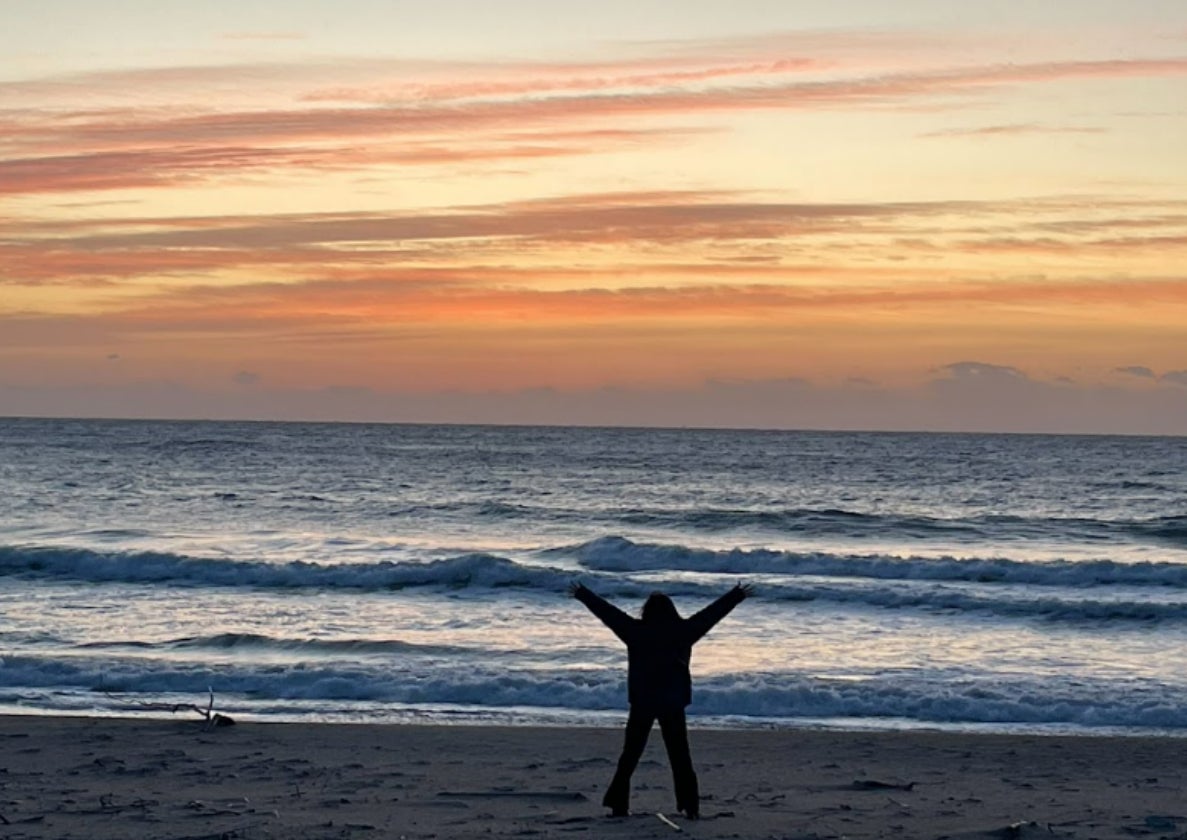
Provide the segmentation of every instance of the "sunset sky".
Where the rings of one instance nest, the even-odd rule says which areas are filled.
[[[1090,432],[1187,433],[1187,4],[1179,0],[1004,0],[994,3],[755,0],[432,0],[203,0],[0,0],[0,414]]]

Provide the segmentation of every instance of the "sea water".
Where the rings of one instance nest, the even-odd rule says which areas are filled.
[[[253,720],[583,724],[617,723],[626,707],[625,651],[616,638],[565,591],[577,579],[633,614],[650,592],[666,591],[687,616],[743,580],[757,590],[694,649],[692,725],[1187,733],[1187,439],[1173,438],[0,419],[0,712],[103,715],[190,714],[191,705]]]

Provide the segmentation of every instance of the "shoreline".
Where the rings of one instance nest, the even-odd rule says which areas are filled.
[[[649,837],[669,836],[676,831],[703,837],[815,838],[1182,837],[1187,830],[1182,794],[1187,781],[1179,738],[1158,736],[973,734],[949,732],[691,728],[689,737],[702,791],[702,820],[691,823],[675,812],[670,772],[657,728],[634,778],[631,818],[610,819],[599,803],[621,747],[621,729],[599,727],[244,722],[212,730],[197,716],[168,719],[33,715],[0,715],[0,838],[241,838],[284,838]]]
[[[568,730],[616,730],[625,725],[628,708],[583,711],[495,707],[474,711],[472,707],[432,707],[421,704],[405,709],[394,703],[383,715],[374,711],[342,712],[338,715],[261,713],[217,702],[210,704],[210,711],[250,725],[417,727]],[[1089,726],[1059,723],[992,723],[923,721],[883,718],[767,718],[695,714],[687,716],[688,731],[755,732],[810,732],[868,734],[942,734],[992,737],[1187,740],[1187,727],[1130,727],[1109,725]],[[0,719],[15,717],[121,720],[149,722],[201,722],[208,703],[182,703],[159,702],[102,709],[60,708],[0,704]]]

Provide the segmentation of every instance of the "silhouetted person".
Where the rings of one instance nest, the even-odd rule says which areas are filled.
[[[569,592],[587,607],[628,646],[628,693],[630,706],[622,753],[614,776],[602,802],[616,817],[629,814],[630,780],[647,742],[653,723],[658,719],[672,769],[678,810],[695,819],[699,817],[699,791],[688,743],[685,708],[691,701],[691,680],[689,667],[692,646],[753,591],[749,585],[738,585],[690,618],[682,619],[670,597],[661,593],[652,593],[644,604],[640,618],[632,617],[580,584],[572,584]]]

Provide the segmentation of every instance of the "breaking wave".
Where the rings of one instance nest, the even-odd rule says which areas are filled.
[[[1005,559],[924,558],[736,550],[724,552],[638,543],[614,536],[565,550],[555,549],[542,553],[547,557],[574,555],[585,574],[561,566],[524,563],[489,554],[467,554],[422,562],[376,562],[331,564],[302,561],[280,563],[204,558],[154,552],[103,552],[86,549],[51,547],[0,548],[0,575],[118,584],[296,589],[355,589],[380,592],[419,587],[459,588],[477,596],[503,590],[559,596],[579,576],[607,595],[635,597],[660,588],[674,596],[713,597],[742,576],[758,584],[760,597],[775,602],[817,602],[883,609],[978,613],[1073,622],[1126,621],[1154,622],[1187,620],[1187,566],[1173,563],[1052,562],[1026,563]]]
[[[326,709],[352,702],[423,705],[446,704],[492,708],[531,707],[595,712],[622,709],[626,690],[621,673],[582,669],[434,668],[351,663],[301,664],[263,669],[234,665],[193,665],[124,659],[94,661],[13,656],[0,659],[0,691],[6,693],[51,688],[57,692],[98,695],[110,702],[126,695],[130,706],[159,694],[203,696],[211,688],[219,694],[220,704],[234,706],[236,695],[251,698],[252,703],[275,701],[320,702]],[[1064,680],[1031,676],[952,673],[882,675],[863,678],[833,678],[792,671],[703,678],[696,683],[690,714],[765,719],[898,719],[937,724],[1010,724],[1187,729],[1187,708],[1181,702],[1182,688],[1153,681],[1135,687],[1131,680]],[[1143,701],[1134,703],[1135,689]]]

